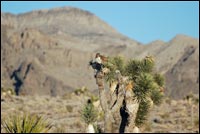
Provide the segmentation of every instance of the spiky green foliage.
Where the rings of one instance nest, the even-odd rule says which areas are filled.
[[[118,70],[119,70],[123,76],[125,69],[125,62],[123,57],[119,56],[115,57],[114,57],[112,61],[112,64],[114,64],[117,71]]]
[[[136,118],[135,122],[137,126],[139,126],[145,123],[149,110],[149,101],[147,101],[147,97],[150,97],[155,105],[159,105],[161,103],[163,96],[158,89],[159,89],[159,87],[157,83],[156,83],[152,74],[150,73],[143,73],[143,71],[135,81],[136,85],[133,91],[135,95],[135,99],[136,97],[139,102],[139,109],[138,109]]]
[[[146,98],[153,89],[154,91],[156,87],[157,88],[155,84],[154,85],[154,80],[152,75],[148,73],[144,73],[142,72],[137,78],[135,81],[135,86],[133,90],[133,91],[135,95],[135,96],[139,102],[145,100]]]
[[[95,122],[97,119],[97,112],[94,107],[92,103],[87,103],[84,107],[81,114],[82,115],[82,119],[88,124]]]
[[[129,61],[126,67],[126,73],[133,81],[135,86],[134,86],[133,90],[134,94],[134,98],[136,98],[139,102],[139,109],[137,112],[136,120],[135,121],[136,125],[140,126],[141,125],[145,123],[149,109],[149,101],[147,101],[147,99],[149,96],[155,105],[159,105],[161,103],[163,96],[159,90],[159,88],[163,86],[164,84],[164,78],[159,74],[158,73],[154,74],[154,69],[155,63],[152,57],[153,56],[147,56],[147,57],[141,60],[135,60],[133,59]]]
[[[161,74],[155,73],[154,75],[154,79],[157,84],[162,87],[163,85],[164,87],[164,78]]]
[[[155,64],[155,63],[152,56],[148,56],[141,61],[142,63],[142,71],[145,72],[149,73],[153,71]]]
[[[142,71],[142,65],[141,61],[137,60],[130,60],[127,65],[126,68],[126,75],[130,77],[132,80],[135,80]]]
[[[105,76],[106,80],[106,81],[110,82],[114,80],[115,80],[115,71],[118,70],[122,73],[120,74],[124,74],[125,72],[125,63],[124,58],[120,56],[115,56],[117,57],[109,57],[108,62],[103,65],[111,71]]]
[[[151,93],[150,97],[155,105],[160,105],[163,99],[164,95],[162,93],[161,94],[159,90],[152,90]]]
[[[131,78],[133,80],[137,79],[137,78],[140,74],[141,73],[151,73],[153,70],[155,62],[150,60],[146,58],[142,60],[136,60],[134,59],[130,60],[126,66],[125,70],[125,74]]]
[[[2,123],[4,128],[5,129],[7,133],[36,133],[47,132],[51,127],[50,123],[48,123],[45,119],[40,116],[34,115],[26,115],[22,116],[16,115],[12,115],[14,116],[11,116]]]
[[[145,123],[146,119],[147,121],[147,117],[149,110],[150,106],[150,102],[147,100],[142,100],[140,103],[136,117],[135,122],[136,126],[140,126]]]

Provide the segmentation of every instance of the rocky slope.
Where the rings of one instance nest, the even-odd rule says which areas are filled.
[[[51,96],[62,95],[65,93],[84,86],[93,91],[97,89],[93,75],[93,71],[88,65],[88,61],[92,59],[97,51],[109,56],[118,55],[122,55],[128,58],[141,58],[149,54],[154,55],[156,59],[157,69],[165,75],[166,79],[166,94],[174,98],[182,98],[191,92],[199,95],[199,39],[192,38],[185,35],[178,35],[168,42],[159,41],[155,41],[148,44],[144,45],[121,34],[109,25],[90,12],[75,8],[69,7],[65,7],[47,10],[33,11],[28,13],[16,15],[5,13],[1,13],[1,86],[6,88],[9,87],[16,88],[17,85],[21,94],[26,94],[53,95]]]

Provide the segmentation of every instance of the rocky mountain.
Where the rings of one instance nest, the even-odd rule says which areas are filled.
[[[84,86],[93,91],[98,90],[95,82],[93,70],[88,66],[88,62],[93,58],[96,52],[100,52],[108,56],[121,55],[130,58],[142,58],[149,54],[155,55],[156,61],[156,66],[159,71],[165,75],[166,79],[166,94],[174,98],[181,98],[190,93],[199,94],[199,40],[185,35],[178,35],[168,42],[164,42],[160,40],[155,41],[148,44],[144,45],[121,34],[109,25],[90,12],[71,7],[64,7],[47,10],[34,11],[23,14],[15,15],[8,13],[1,13],[1,87],[8,87],[17,88],[21,94],[37,94],[44,95],[48,94],[54,96],[63,94]]]

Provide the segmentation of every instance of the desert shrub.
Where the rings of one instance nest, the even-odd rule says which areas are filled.
[[[81,87],[83,88],[79,88],[74,91],[75,94],[78,95],[86,93],[88,90],[86,87]]]
[[[92,103],[90,102],[86,104],[83,109],[81,113],[82,118],[85,122],[86,123],[88,124],[93,123],[97,120],[97,112]]]
[[[81,121],[79,120],[74,124],[77,128],[81,128],[82,126]]]
[[[150,122],[146,122],[144,125],[144,130],[149,132],[152,131],[152,123]]]
[[[165,97],[165,102],[170,105],[171,103],[171,99],[169,97]]]
[[[97,96],[91,94],[90,96],[91,102],[94,102],[99,100],[98,96]]]
[[[195,127],[199,127],[199,117],[197,117],[196,119],[195,117],[194,123]]]
[[[199,98],[194,98],[194,104],[199,105]]]
[[[10,88],[7,88],[1,87],[1,94],[4,93],[6,93],[8,95],[15,95],[15,93],[14,89]]]
[[[99,120],[103,120],[105,115],[104,116],[104,112],[102,111],[100,111],[99,114]]]
[[[66,107],[67,111],[71,113],[73,111],[73,107],[71,105],[67,105]]]
[[[3,127],[7,133],[36,133],[47,132],[51,127],[50,123],[46,121],[47,120],[41,117],[42,116],[32,115],[25,115],[21,116],[17,115],[12,115],[14,116],[11,116],[2,122]]]
[[[61,127],[56,127],[54,131],[54,133],[65,133],[65,129],[62,125]]]
[[[70,99],[68,100],[72,99],[72,95],[69,93],[65,93],[62,97],[62,99],[66,100]]]
[[[159,115],[162,117],[160,118],[167,119],[170,117],[170,114],[166,112],[166,113]]]

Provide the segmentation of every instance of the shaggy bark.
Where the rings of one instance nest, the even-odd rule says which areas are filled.
[[[100,104],[104,113],[105,117],[104,115],[104,132],[112,132],[112,122],[111,118],[112,118],[109,110],[108,103],[108,97],[109,97],[105,89],[104,88],[104,81],[103,76],[104,76],[103,72],[99,71],[98,73],[97,71],[96,78],[96,82],[98,86],[99,90]]]
[[[135,126],[135,121],[136,115],[139,105],[137,101],[135,100],[133,100],[133,91],[131,90],[127,91],[126,92],[124,83],[123,78],[119,72],[115,74],[117,75],[116,79],[117,83],[115,91],[113,92],[109,90],[104,88],[104,74],[102,71],[98,71],[96,75],[96,82],[98,86],[99,90],[100,103],[105,116],[104,117],[104,132],[109,133],[113,132],[117,133],[117,132],[121,133],[126,132],[133,132],[133,130]],[[117,128],[119,129],[114,129]]]

